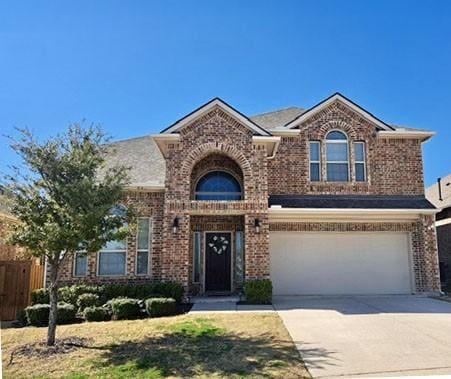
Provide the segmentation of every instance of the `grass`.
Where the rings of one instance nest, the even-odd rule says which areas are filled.
[[[165,377],[178,378],[310,378],[294,345],[277,314],[250,314],[216,314],[201,316],[187,315],[167,318],[126,321],[101,322],[59,326],[57,330],[57,337],[61,339],[76,337],[87,339],[86,346],[61,354],[25,356],[17,353],[13,355],[13,362],[9,364],[11,353],[23,346],[45,339],[46,328],[7,329],[2,331],[3,367],[4,378],[25,378],[23,377],[80,379],[91,378],[161,378]]]

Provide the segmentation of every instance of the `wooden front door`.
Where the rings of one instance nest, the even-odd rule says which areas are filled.
[[[205,274],[205,291],[231,291],[231,233],[227,232],[207,232],[205,240],[205,257],[206,261]]]

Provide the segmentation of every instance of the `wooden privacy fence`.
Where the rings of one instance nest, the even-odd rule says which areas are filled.
[[[15,320],[17,311],[26,307],[30,302],[30,294],[32,290],[43,287],[44,275],[44,265],[38,265],[33,261],[29,260],[25,261],[16,260],[12,261],[0,261],[0,320],[3,321]]]

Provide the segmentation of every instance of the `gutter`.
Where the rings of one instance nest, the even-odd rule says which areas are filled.
[[[270,221],[276,221],[285,222],[289,221],[296,222],[306,222],[310,220],[315,221],[323,221],[327,220],[340,222],[357,220],[362,222],[365,221],[382,221],[386,220],[403,221],[412,221],[418,219],[418,215],[434,215],[441,210],[435,209],[379,209],[357,208],[283,208],[279,206],[271,206],[268,211]]]

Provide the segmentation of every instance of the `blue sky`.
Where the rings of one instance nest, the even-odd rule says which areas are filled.
[[[45,138],[65,129],[69,123],[85,120],[100,124],[115,140],[157,132],[213,97],[219,96],[244,113],[249,115],[289,106],[309,107],[335,92],[339,91],[385,121],[434,131],[438,134],[424,146],[426,184],[432,184],[437,178],[451,172],[451,132],[449,112],[451,108],[451,1],[168,1],[3,1],[0,6],[0,134],[14,134],[14,127],[29,127],[37,136]],[[7,165],[17,162],[5,138],[0,138],[0,170],[5,173]]]

